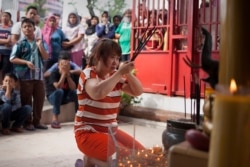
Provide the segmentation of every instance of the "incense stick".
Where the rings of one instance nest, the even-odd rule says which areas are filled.
[[[148,25],[142,36],[139,38],[139,44],[135,51],[134,52],[135,55],[140,49],[142,45],[143,41],[142,41],[144,38],[145,34],[146,35],[149,28],[149,23]],[[142,40],[140,40],[141,38]]]
[[[134,61],[139,54],[142,50],[146,44],[150,39],[154,33],[155,33],[156,29],[157,28],[153,27],[150,32],[150,33],[142,43],[143,44],[138,45],[138,46],[133,55],[131,59],[131,61]],[[143,37],[144,37],[147,31],[147,29],[143,35]],[[148,30],[148,27],[147,28]]]

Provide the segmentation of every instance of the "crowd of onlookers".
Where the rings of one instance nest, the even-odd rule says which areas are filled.
[[[42,109],[46,98],[53,107],[53,115],[51,123],[51,128],[62,128],[58,119],[60,112],[60,105],[67,103],[71,101],[75,102],[75,110],[78,106],[76,90],[78,83],[79,76],[82,70],[91,63],[89,59],[91,52],[97,41],[103,38],[108,38],[118,42],[122,50],[121,62],[129,60],[130,48],[131,24],[131,10],[129,9],[124,12],[123,16],[117,15],[111,18],[108,11],[104,11],[100,17],[96,16],[89,18],[82,18],[75,11],[68,14],[66,26],[60,27],[60,15],[56,14],[51,14],[45,18],[42,25],[41,20],[36,7],[32,6],[28,6],[24,17],[18,22],[13,24],[10,13],[4,10],[1,14],[0,37],[0,65],[1,69],[0,88],[0,118],[2,129],[2,134],[7,135],[12,131],[21,133],[25,129],[31,131],[38,129],[48,129],[48,126],[41,123]]]

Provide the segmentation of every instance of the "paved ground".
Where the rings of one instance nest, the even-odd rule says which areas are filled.
[[[63,124],[63,128],[59,130],[49,128],[49,130],[37,130],[34,132],[24,131],[26,132],[22,134],[18,134],[14,133],[10,136],[0,136],[0,167],[53,167],[69,167],[73,166],[75,159],[79,158],[82,156],[75,145],[73,129],[72,128],[72,123],[66,123],[68,124]]]
[[[49,128],[48,130],[37,130],[34,132],[30,132],[26,131],[22,134],[18,134],[14,133],[10,136],[6,136],[0,135],[0,167],[73,167],[75,160],[82,157],[81,151],[79,152],[75,143],[73,129],[73,123],[71,122],[69,123],[64,123],[61,129],[53,129]],[[165,128],[165,124],[161,123],[156,123],[143,120],[135,120],[130,121],[140,125],[135,127],[122,121],[119,127],[132,135],[135,135],[135,138],[143,143],[147,147],[152,147],[156,145],[162,146],[161,137],[162,133]],[[134,129],[136,130],[134,133]]]

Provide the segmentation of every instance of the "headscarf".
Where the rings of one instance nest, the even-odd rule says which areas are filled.
[[[53,18],[56,20],[56,17],[54,15],[50,15],[52,16],[47,17],[46,22],[42,30],[42,33],[44,41],[46,42],[49,48],[49,52],[50,54],[52,49],[51,44],[51,36],[56,29],[57,29],[57,25],[56,24],[52,27],[49,25],[50,19]]]
[[[67,26],[72,28],[75,27],[80,24],[80,19],[79,15],[75,12],[70,12],[68,15]],[[69,20],[70,16],[71,15],[73,15],[71,14],[75,15],[76,19],[77,19],[75,24],[71,24]]]

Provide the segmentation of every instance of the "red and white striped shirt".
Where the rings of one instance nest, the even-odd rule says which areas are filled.
[[[79,82],[77,90],[78,100],[79,105],[78,110],[75,117],[75,131],[82,130],[86,130],[96,132],[107,132],[108,127],[112,126],[113,127],[117,127],[117,119],[116,121],[118,110],[119,112],[119,107],[121,99],[121,89],[124,83],[125,83],[125,79],[118,82],[111,92],[107,94],[107,95],[104,99],[98,100],[93,100],[87,93],[85,89],[85,84],[88,79],[93,78],[97,78],[99,79],[95,70],[95,68],[91,67],[90,68],[86,68],[81,74],[79,78]]]

